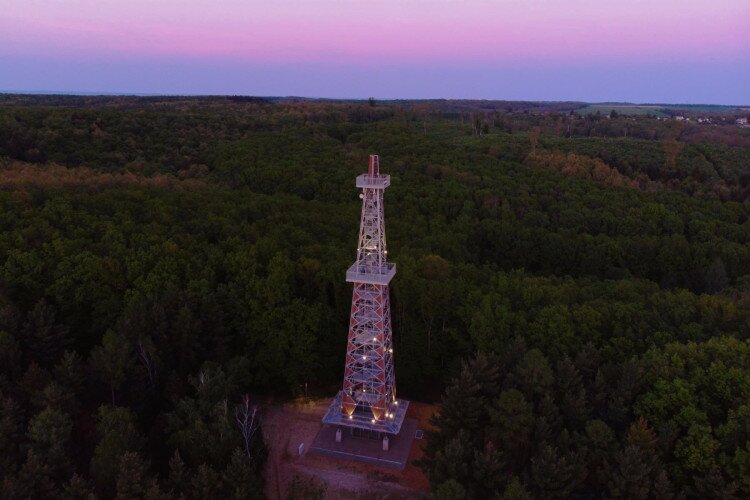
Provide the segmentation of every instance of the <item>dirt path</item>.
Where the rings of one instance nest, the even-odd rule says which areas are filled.
[[[398,471],[306,453],[321,426],[321,418],[328,406],[330,400],[320,400],[306,403],[267,404],[264,409],[263,426],[264,436],[270,453],[266,469],[266,497],[273,500],[286,500],[290,487],[324,489],[326,499],[378,498],[404,499],[425,497],[429,490],[429,484],[422,471],[411,463],[422,455],[424,440],[415,440],[410,456],[410,465],[403,471]],[[425,429],[430,415],[434,410],[433,406],[411,402],[408,415],[419,420],[421,429]],[[299,444],[303,444],[303,455],[299,455]]]

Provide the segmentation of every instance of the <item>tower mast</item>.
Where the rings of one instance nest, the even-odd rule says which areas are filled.
[[[356,177],[356,186],[361,189],[362,208],[356,260],[346,273],[346,281],[353,283],[353,294],[343,384],[342,389],[334,399],[323,419],[324,423],[334,424],[387,434],[398,434],[409,402],[396,399],[396,390],[394,369],[389,284],[396,272],[396,265],[387,262],[387,251],[384,221],[383,198],[384,191],[390,184],[390,176],[380,174],[378,155],[370,155],[368,172]]]

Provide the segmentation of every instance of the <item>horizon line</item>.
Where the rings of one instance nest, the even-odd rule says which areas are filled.
[[[66,96],[97,97],[196,97],[200,98],[215,97],[248,97],[264,99],[294,99],[340,101],[361,101],[366,102],[370,99],[383,102],[414,101],[462,101],[485,102],[522,102],[545,103],[562,103],[596,105],[633,105],[648,106],[708,106],[730,108],[750,108],[750,104],[720,104],[704,102],[642,102],[620,101],[587,101],[559,99],[552,100],[524,99],[481,98],[460,97],[456,98],[430,97],[409,98],[403,97],[378,97],[374,96],[362,97],[334,97],[287,95],[263,95],[232,93],[221,94],[211,93],[165,93],[102,91],[72,91],[50,90],[22,90],[0,89],[0,95]]]

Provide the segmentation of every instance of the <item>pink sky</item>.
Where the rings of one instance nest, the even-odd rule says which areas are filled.
[[[370,0],[241,0],[3,0],[3,12],[0,17],[0,50],[34,54],[80,55],[84,54],[204,56],[234,57],[257,61],[356,61],[363,57],[404,60],[511,60],[523,58],[549,59],[698,57],[735,57],[750,52],[750,0]]]
[[[261,0],[0,0],[0,55],[15,61],[22,57],[78,62],[107,59],[111,62],[176,58],[204,63],[221,60],[255,64],[350,64],[431,65],[536,63],[540,64],[635,63],[653,64],[658,62],[733,63],[750,60],[750,0]],[[5,84],[0,73],[0,88]]]

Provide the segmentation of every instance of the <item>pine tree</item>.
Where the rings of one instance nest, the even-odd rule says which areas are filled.
[[[610,496],[614,498],[637,499],[644,499],[648,498],[651,488],[651,481],[650,477],[652,470],[647,457],[642,449],[634,445],[626,445],[625,449],[619,452],[615,455],[613,472],[609,482]]]
[[[207,464],[201,464],[198,468],[190,483],[190,489],[191,497],[197,500],[209,498],[217,498],[222,496],[223,486],[223,482],[219,474]]]
[[[647,465],[652,469],[656,468],[659,464],[658,452],[657,448],[658,438],[655,432],[648,424],[644,417],[640,417],[630,425],[626,439],[627,446],[636,446],[641,449],[645,453],[644,457],[647,461]]]
[[[197,356],[201,349],[200,341],[201,335],[201,322],[189,307],[183,306],[178,311],[172,322],[170,330],[171,346],[176,354],[177,369],[182,373],[190,373],[197,367],[196,362]]]
[[[261,479],[256,474],[251,463],[245,453],[238,447],[233,453],[231,458],[223,474],[223,481],[227,488],[229,496],[238,500],[255,498],[260,499],[264,498],[263,484]]]
[[[530,349],[523,357],[516,367],[514,377],[517,386],[521,388],[527,399],[532,400],[536,399],[536,397],[546,393],[552,384],[554,378],[552,369],[550,367],[547,359],[539,349]]]
[[[500,373],[504,377],[511,373],[513,373],[519,363],[523,358],[528,350],[525,339],[522,337],[515,337],[506,347],[500,355],[498,364]]]
[[[589,395],[594,417],[606,420],[608,415],[609,385],[603,372],[600,368],[596,373],[592,384],[589,391]]]
[[[75,472],[64,488],[64,491],[62,496],[64,500],[96,500],[96,496],[93,491],[90,485],[86,479],[80,476]]]
[[[468,497],[465,489],[459,482],[454,479],[448,479],[437,487],[435,491],[430,498],[432,500],[464,500]]]
[[[2,389],[3,377],[8,381],[15,381],[20,375],[22,370],[21,361],[22,352],[18,341],[8,332],[0,330],[0,389]]]
[[[0,331],[7,331],[12,337],[17,338],[20,331],[20,328],[22,316],[18,308],[13,304],[7,303],[4,298],[0,297],[4,303],[0,306]]]
[[[179,450],[176,449],[169,462],[169,474],[167,483],[174,495],[181,497],[186,485],[188,482],[190,471],[185,465],[180,455]]]
[[[53,368],[57,381],[77,395],[80,394],[86,380],[85,368],[84,363],[80,355],[74,351],[65,351],[57,365]]]
[[[532,409],[521,392],[515,389],[509,389],[502,392],[495,402],[490,410],[491,420],[491,432],[499,449],[504,451],[505,455],[513,458],[510,466],[517,472],[523,468],[529,456],[531,445],[531,431],[533,427],[533,420]]]
[[[55,478],[67,477],[72,470],[70,461],[67,456],[66,449],[72,430],[72,422],[70,416],[59,410],[47,407],[33,417],[29,423],[28,436],[38,457],[42,459],[49,465],[51,473]]]
[[[489,498],[494,492],[502,490],[505,484],[506,478],[503,472],[506,465],[503,453],[497,449],[489,442],[482,450],[475,450],[473,463],[472,480],[469,490],[471,498]]]
[[[737,486],[735,483],[726,479],[717,465],[713,465],[706,473],[693,477],[694,485],[694,490],[695,496],[702,499],[723,499],[736,498]]]
[[[25,424],[23,410],[21,406],[16,400],[9,396],[4,396],[0,393],[0,470],[10,473],[14,471],[22,456],[20,446],[24,439],[24,434]]]
[[[71,415],[75,413],[77,405],[74,393],[67,387],[53,381],[46,386],[42,392],[36,405],[43,408],[49,407]]]
[[[633,402],[641,387],[643,375],[641,365],[635,360],[629,360],[620,365],[619,376],[617,385],[610,395],[608,414],[610,422],[617,427],[624,426],[630,421]]]
[[[210,294],[203,298],[201,305],[201,315],[200,322],[203,327],[204,331],[202,338],[208,341],[207,349],[210,353],[210,359],[222,363],[228,361],[231,349],[231,332],[227,324],[226,317],[224,311],[217,300],[216,294]],[[206,332],[205,329],[210,329],[210,332]]]
[[[96,482],[97,486],[100,490],[107,491],[118,476],[118,468],[122,458],[127,452],[134,452],[140,449],[144,440],[138,431],[135,421],[135,417],[129,409],[120,407],[101,406],[98,411],[97,424],[97,434],[101,437],[94,450],[90,466],[92,475]],[[131,461],[136,460],[131,457]]]
[[[498,365],[498,360],[495,355],[489,354],[479,353],[470,361],[470,368],[473,372],[475,378],[479,384],[480,392],[480,398],[484,401],[493,401],[498,395],[500,391],[500,375]]]
[[[125,452],[122,456],[119,463],[116,484],[116,500],[135,500],[148,498],[153,496],[154,491],[157,487],[156,481],[149,476],[146,465],[141,457],[136,452]]]
[[[499,500],[532,500],[532,495],[528,491],[524,485],[518,478],[519,477],[514,476],[509,482],[502,495]]]
[[[110,390],[111,402],[114,407],[115,403],[115,392],[124,383],[132,369],[134,362],[134,350],[127,340],[121,335],[109,329],[103,336],[101,345],[93,348],[90,359],[90,365],[93,370],[98,373],[102,381],[107,384]]]
[[[562,416],[558,407],[550,393],[545,393],[536,406],[536,413],[539,418],[545,420],[554,433],[558,433],[562,427],[563,423]],[[538,440],[537,443],[541,443]]]
[[[449,479],[454,479],[465,486],[471,484],[471,476],[473,452],[473,445],[471,441],[467,430],[463,429],[445,443],[445,446],[438,450],[434,457],[429,463],[427,469],[428,475],[432,484],[440,484]]]
[[[641,417],[634,421],[629,427],[625,442],[625,448],[615,455],[615,461],[609,485],[611,496],[621,498],[647,498],[651,494],[653,482],[662,475],[663,470],[658,455],[657,445],[658,439],[655,432],[648,425],[645,419]],[[666,487],[662,477],[660,488]]]
[[[588,418],[589,412],[585,389],[584,389],[580,374],[575,366],[567,355],[557,363],[556,372],[556,387],[560,403],[560,407],[567,422],[572,426],[581,426]]]
[[[716,294],[720,292],[729,285],[729,281],[724,264],[721,258],[717,257],[706,271],[705,278],[705,291],[712,294]]]
[[[531,483],[540,496],[547,498],[568,498],[576,488],[586,477],[585,463],[581,463],[581,456],[576,453],[563,453],[554,446],[548,445],[542,448],[532,460],[531,469]]]
[[[39,400],[39,395],[49,383],[51,379],[48,371],[41,367],[35,362],[32,361],[23,376],[20,382],[20,387],[24,392],[27,399],[33,402]]]
[[[55,319],[56,314],[54,308],[42,298],[29,313],[22,329],[22,333],[28,356],[38,361],[44,366],[50,366],[58,360],[69,343],[68,330],[65,326],[56,324]]]
[[[601,363],[601,351],[591,342],[587,342],[576,354],[574,361],[574,365],[581,375],[585,385],[591,383],[599,370]]]
[[[661,470],[654,481],[651,496],[656,500],[672,500],[675,496],[673,486],[665,470]]]
[[[462,371],[446,390],[441,402],[440,410],[431,422],[436,428],[440,429],[440,436],[444,439],[449,439],[463,429],[477,431],[477,426],[484,410],[485,403],[482,398],[482,389],[480,384],[477,380],[474,372],[469,364],[464,363]]]
[[[585,428],[586,440],[588,452],[587,457],[587,467],[589,471],[589,481],[591,495],[600,498],[606,496],[608,477],[610,474],[610,468],[609,459],[613,456],[617,449],[617,444],[614,433],[610,427],[604,422],[600,420],[594,420],[587,422]]]
[[[17,498],[21,499],[38,498],[53,498],[56,493],[56,488],[53,476],[53,472],[52,468],[43,457],[32,449],[28,451],[26,459],[18,474],[16,482],[17,488],[16,490]],[[13,498],[12,494],[11,496],[5,498]]]

